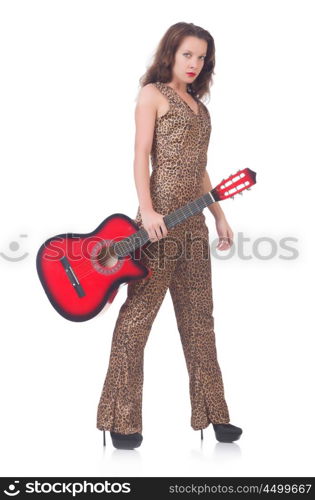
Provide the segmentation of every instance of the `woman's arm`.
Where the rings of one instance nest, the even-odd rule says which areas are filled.
[[[134,152],[134,176],[135,182],[143,225],[147,232],[151,241],[155,241],[167,235],[167,229],[163,219],[163,215],[156,212],[153,208],[150,190],[150,182],[149,159],[152,146],[155,123],[157,111],[157,91],[152,85],[148,84],[143,87],[139,93],[135,111],[135,118],[136,128]]]
[[[217,220],[221,218],[225,218],[224,212],[219,204],[219,201],[208,206],[208,208],[211,212],[215,218]],[[212,185],[207,171],[205,168],[205,173],[203,181],[203,194],[212,190]]]
[[[134,176],[139,203],[140,210],[147,209],[153,209],[150,191],[150,184],[149,157],[152,146],[154,126],[156,113],[152,91],[149,86],[145,86],[140,90],[135,110],[135,121],[136,127],[134,151]]]
[[[208,207],[215,219],[217,233],[219,237],[219,241],[216,248],[220,250],[227,250],[233,243],[233,232],[227,221],[224,213],[218,201],[209,205]],[[212,190],[212,185],[207,171],[206,169],[203,181],[203,194]]]

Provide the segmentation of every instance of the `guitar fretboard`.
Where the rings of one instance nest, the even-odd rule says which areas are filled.
[[[170,229],[186,220],[187,218],[202,212],[204,208],[217,201],[214,190],[209,192],[179,208],[163,217],[164,222],[167,228]],[[119,257],[124,257],[145,244],[150,239],[147,232],[143,227],[137,232],[126,238],[114,244],[114,248],[115,254]]]

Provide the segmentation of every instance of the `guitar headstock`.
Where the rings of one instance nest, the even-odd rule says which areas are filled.
[[[211,193],[216,201],[224,200],[231,197],[233,199],[236,194],[243,194],[242,191],[246,190],[250,190],[250,187],[256,183],[256,172],[255,172],[248,168],[238,171],[234,174],[230,175],[227,179],[223,179],[216,187],[211,190]]]

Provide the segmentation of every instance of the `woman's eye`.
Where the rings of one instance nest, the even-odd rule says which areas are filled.
[[[187,55],[191,55],[189,53],[186,53],[182,54],[186,56]],[[205,56],[199,56],[203,58],[204,61],[205,57]]]

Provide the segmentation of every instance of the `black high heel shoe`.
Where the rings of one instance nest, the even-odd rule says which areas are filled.
[[[216,438],[219,442],[232,442],[238,440],[243,432],[241,428],[228,423],[229,424],[212,424],[213,426]],[[201,429],[201,440],[203,440],[203,429]]]
[[[233,425],[229,423],[225,424],[212,424],[213,426],[216,438],[219,442],[232,442],[238,440],[243,432],[241,428]]]
[[[111,431],[110,430],[110,434],[112,439],[112,443],[115,448],[122,449],[133,449],[140,446],[143,440],[143,436],[139,433],[127,434],[122,434]],[[103,445],[106,446],[105,430],[103,430]]]

